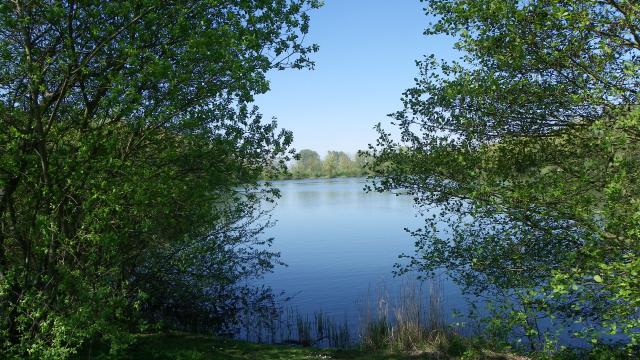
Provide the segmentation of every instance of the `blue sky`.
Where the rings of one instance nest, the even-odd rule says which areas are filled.
[[[295,149],[311,148],[323,155],[329,150],[340,150],[353,153],[375,142],[376,134],[372,127],[380,121],[390,129],[388,114],[401,109],[401,93],[412,85],[418,71],[414,61],[432,53],[449,60],[454,55],[453,40],[445,37],[428,37],[422,34],[431,20],[423,12],[424,4],[417,0],[326,0],[324,7],[311,13],[311,26],[307,41],[320,45],[320,51],[313,55],[317,67],[311,71],[286,70],[269,73],[271,91],[255,99],[265,118],[277,117],[280,126],[293,131]]]

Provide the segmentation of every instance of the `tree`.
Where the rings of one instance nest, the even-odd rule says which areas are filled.
[[[260,229],[258,199],[273,199],[274,191],[261,189],[255,180],[270,166],[284,167],[292,135],[286,131],[279,131],[275,123],[264,123],[256,109],[249,105],[254,95],[269,90],[265,74],[272,69],[312,67],[308,55],[317,49],[302,42],[308,30],[308,10],[320,6],[316,0],[240,1],[34,1],[16,1],[0,3],[0,344],[3,357],[65,358],[96,341],[109,345],[114,352],[129,341],[128,333],[141,325],[138,309],[159,309],[160,297],[168,293],[175,298],[184,285],[207,279],[192,291],[201,295],[204,285],[214,283],[228,291],[236,280],[268,270],[278,256],[264,248],[270,241],[255,238]],[[146,282],[142,279],[174,279],[158,289],[162,281]],[[222,268],[221,279],[208,278]]]
[[[296,161],[291,170],[294,176],[299,177],[317,177],[321,175],[322,171],[322,162],[318,153],[312,150],[306,149],[302,149],[298,154],[299,157]]]
[[[341,151],[328,151],[323,162],[323,168],[325,175],[329,177],[341,176],[348,175],[347,171],[351,168],[351,160],[347,154]]]
[[[510,1],[430,0],[426,10],[438,18],[426,33],[457,36],[457,48],[466,53],[459,62],[438,62],[433,55],[419,62],[420,76],[415,86],[403,94],[404,109],[392,115],[402,132],[399,142],[380,127],[378,143],[371,150],[376,159],[370,168],[383,178],[375,183],[378,190],[401,189],[409,192],[429,216],[425,227],[412,233],[418,239],[416,252],[402,271],[415,269],[429,273],[443,267],[470,292],[510,295],[517,299],[516,317],[529,336],[541,336],[534,321],[542,311],[572,322],[581,322],[595,343],[603,326],[613,334],[623,333],[631,346],[639,344],[640,268],[640,162],[640,113],[637,90],[640,80],[640,7],[636,2],[624,0],[590,1]]]
[[[354,167],[354,163],[349,155],[343,152],[338,152],[338,165],[337,167],[340,174],[344,176],[348,176],[352,175],[355,169]]]
[[[333,177],[342,176],[361,176],[365,175],[365,165],[368,161],[366,155],[358,153],[353,159],[347,153],[340,151],[328,151],[327,155],[324,160],[321,160],[317,152],[305,148],[298,153],[298,158],[295,163],[291,166],[291,175],[295,178]]]
[[[367,175],[367,171],[368,165],[372,160],[368,154],[364,151],[358,151],[356,155],[355,156],[353,163],[354,169],[355,167],[356,176],[362,176]]]

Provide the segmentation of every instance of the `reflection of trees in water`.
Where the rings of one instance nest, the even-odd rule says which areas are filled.
[[[324,179],[302,180],[305,182],[293,181],[283,181],[276,184],[283,196],[278,200],[279,205],[290,205],[303,207],[334,204],[338,201],[347,203],[351,206],[355,206],[364,210],[369,209],[373,206],[377,208],[400,209],[403,211],[413,206],[412,198],[402,193],[393,193],[389,192],[385,193],[371,192],[366,191],[365,187],[367,180],[363,178],[346,178],[344,179]]]
[[[311,204],[318,203],[322,196],[322,192],[318,191],[297,191],[287,195],[291,197],[292,201],[297,202],[304,204]]]
[[[357,197],[357,193],[353,191],[325,191],[324,194],[325,199],[333,203],[334,202],[338,200],[346,201],[353,200]]]

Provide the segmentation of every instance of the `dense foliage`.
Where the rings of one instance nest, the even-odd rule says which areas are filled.
[[[283,169],[292,134],[278,130],[275,123],[263,122],[257,110],[249,105],[254,95],[269,90],[265,74],[272,69],[312,67],[308,55],[317,48],[302,44],[310,22],[306,11],[320,5],[314,0],[283,0],[111,1],[97,0],[75,1],[16,0],[0,2],[0,357],[64,358],[98,342],[111,348],[112,353],[128,343],[131,334],[145,324],[164,322],[178,327],[191,326],[214,330],[247,299],[242,282],[269,270],[277,261],[278,254],[268,250],[269,240],[260,238],[260,231],[269,223],[260,205],[277,194],[256,182],[264,171]]]
[[[290,173],[281,177],[298,179],[303,178],[314,178],[325,177],[329,178],[338,177],[357,177],[364,176],[368,174],[366,169],[367,157],[359,153],[352,157],[342,151],[328,151],[324,159],[321,159],[318,153],[312,150],[304,149],[297,154],[296,159],[290,166]]]
[[[444,267],[471,293],[513,298],[508,327],[521,327],[532,339],[549,340],[537,320],[543,314],[548,320],[566,321],[595,344],[613,334],[632,348],[640,343],[640,113],[637,93],[640,82],[640,6],[636,1],[494,0],[430,0],[425,9],[437,19],[425,33],[455,36],[464,58],[456,62],[440,62],[432,55],[419,62],[420,74],[414,87],[403,93],[404,109],[392,115],[403,136],[398,140],[381,128],[377,146],[371,147],[377,162],[372,166],[382,178],[374,184],[380,190],[401,189],[412,194],[428,219],[425,228],[414,231],[418,249],[401,270],[433,271]]]

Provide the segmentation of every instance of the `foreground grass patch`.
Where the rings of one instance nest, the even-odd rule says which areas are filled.
[[[435,353],[422,352],[406,353],[373,353],[354,350],[346,351],[333,350],[329,349],[325,350],[281,345],[270,345],[258,344],[242,341],[219,339],[211,337],[185,334],[155,334],[151,335],[140,335],[137,342],[128,352],[127,359],[159,359],[202,360],[221,359],[230,360],[241,359],[264,360],[289,359],[293,360],[328,359],[363,360],[367,359],[378,360],[440,359],[447,358]]]

